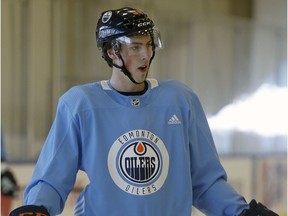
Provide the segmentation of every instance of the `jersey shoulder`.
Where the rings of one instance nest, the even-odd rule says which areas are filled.
[[[178,96],[189,97],[197,97],[197,96],[193,90],[185,84],[183,82],[176,80],[162,80],[160,81],[159,82],[159,86],[162,90],[167,92],[167,94],[170,94]]]
[[[91,83],[75,86],[71,88],[62,95],[59,100],[59,104],[64,104],[69,107],[71,111],[75,110],[79,111],[91,108],[97,106],[97,104],[101,104],[105,97],[103,93],[102,89],[98,82],[93,82],[95,83]]]
[[[202,106],[198,96],[197,95],[192,89],[185,84],[179,81],[175,80],[166,80],[162,81],[159,81],[159,94],[163,95],[165,105],[166,104],[172,104],[188,108],[188,109],[195,110],[201,109]]]

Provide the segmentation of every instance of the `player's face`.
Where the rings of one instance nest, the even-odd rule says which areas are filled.
[[[136,35],[138,36],[134,36],[127,38],[126,42],[121,43],[121,54],[128,72],[129,71],[136,82],[143,82],[146,78],[148,73],[150,60],[153,54],[152,45],[152,39],[150,35]]]

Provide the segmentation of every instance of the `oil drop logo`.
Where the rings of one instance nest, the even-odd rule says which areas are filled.
[[[135,195],[149,195],[158,191],[163,185],[167,177],[169,165],[169,156],[164,144],[160,138],[152,132],[144,130],[133,130],[121,135],[113,144],[108,155],[108,169],[113,180],[118,187],[127,193]]]
[[[119,162],[120,162],[120,169],[123,175],[129,180],[136,183],[144,183],[148,182],[154,178],[158,173],[160,169],[160,165],[161,165],[159,153],[153,147],[153,146],[148,143],[142,141],[140,142],[135,142],[127,146],[120,155],[121,155]]]

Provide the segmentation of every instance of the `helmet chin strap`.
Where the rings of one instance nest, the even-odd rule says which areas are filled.
[[[147,73],[144,81],[140,82],[137,82],[132,76],[131,72],[129,72],[125,65],[124,61],[120,53],[117,53],[118,58],[119,57],[122,62],[122,66],[120,66],[112,62],[112,65],[116,67],[117,68],[121,69],[121,70],[130,80],[131,81],[135,84],[140,84],[144,83],[148,74],[148,72]],[[149,63],[149,67],[148,69],[149,71],[150,65],[155,55],[155,51],[153,51],[153,53],[152,58],[151,56]]]

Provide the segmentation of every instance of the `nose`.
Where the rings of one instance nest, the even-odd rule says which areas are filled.
[[[144,60],[151,58],[152,55],[151,54],[152,52],[151,47],[147,47],[145,45],[142,49],[141,54],[141,59]]]

